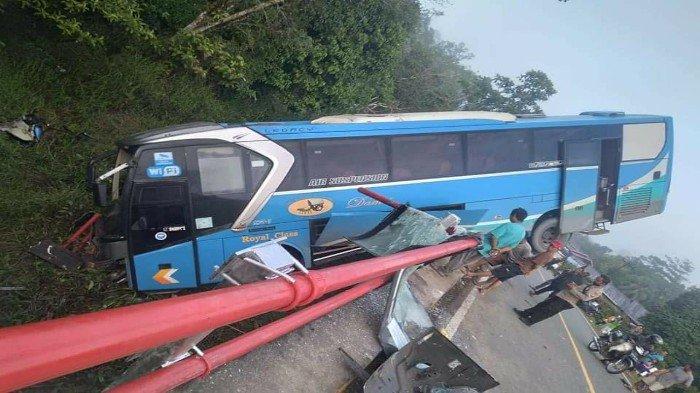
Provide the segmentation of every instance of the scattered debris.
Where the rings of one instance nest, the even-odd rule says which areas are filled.
[[[379,341],[385,353],[389,356],[406,345],[411,341],[420,337],[434,328],[430,317],[422,305],[417,302],[407,282],[408,277],[417,270],[417,265],[400,271],[394,275],[391,293],[388,300],[379,332]]]
[[[497,381],[475,362],[437,330],[432,329],[424,335],[412,341],[391,356],[374,371],[364,384],[363,389],[364,393],[405,392],[435,393],[440,392],[464,393],[483,392],[499,385]]]
[[[43,135],[46,127],[43,120],[39,117],[31,113],[23,115],[21,119],[5,123],[0,124],[0,131],[3,131],[25,142],[35,143],[39,141]]]
[[[483,392],[499,385],[491,376],[446,337],[435,328],[427,312],[414,296],[407,279],[417,270],[416,266],[398,271],[394,276],[391,293],[388,299],[379,334],[379,340],[383,350],[377,356],[365,369],[340,347],[344,361],[357,378],[343,389],[346,393],[389,393],[411,392],[434,393],[470,393]]]
[[[34,255],[51,263],[60,268],[70,270],[74,270],[84,266],[92,267],[101,264],[94,259],[97,250],[88,250],[97,231],[96,225],[102,216],[98,213],[84,215],[77,221],[79,228],[65,241],[60,245],[56,244],[49,240],[43,240],[30,248],[29,252]]]

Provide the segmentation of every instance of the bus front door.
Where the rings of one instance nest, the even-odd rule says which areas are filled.
[[[132,195],[129,214],[128,242],[131,256],[130,271],[130,282],[133,288],[139,291],[159,291],[186,288],[196,286],[196,274],[193,236],[187,183],[183,177],[178,180],[135,182],[131,191]]]
[[[600,175],[599,174],[597,201],[596,222],[601,222],[603,221],[612,222],[614,218],[621,158],[621,139],[616,138],[610,139],[602,139],[601,144]]]
[[[590,140],[588,141],[564,141],[562,147],[562,156],[563,160],[561,182],[560,216],[559,225],[560,233],[570,233],[588,231],[592,230],[595,226],[598,207],[598,191],[600,179],[601,140]]]

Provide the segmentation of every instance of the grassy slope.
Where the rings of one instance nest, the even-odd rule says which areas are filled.
[[[113,148],[114,142],[127,135],[155,127],[199,120],[234,121],[243,116],[250,118],[264,112],[249,105],[256,112],[241,113],[235,101],[219,98],[215,88],[192,76],[173,72],[168,64],[155,62],[127,48],[107,50],[77,49],[74,43],[64,41],[52,32],[45,32],[25,15],[19,13],[7,19],[16,23],[0,25],[0,77],[0,123],[15,119],[33,109],[53,126],[37,146],[26,146],[7,135],[0,135],[0,280],[0,286],[25,287],[20,291],[0,291],[0,326],[9,326],[144,301],[123,284],[115,284],[102,270],[61,271],[27,253],[28,247],[44,238],[63,241],[68,235],[73,222],[85,212],[94,210],[84,182],[86,164],[94,154]],[[73,390],[77,387],[100,386],[123,364],[113,363],[44,385],[40,390]],[[23,34],[20,26],[28,27],[32,35]],[[80,136],[84,131],[89,137]]]

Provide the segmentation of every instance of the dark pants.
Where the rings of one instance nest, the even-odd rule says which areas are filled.
[[[536,291],[541,289],[542,288],[550,286],[554,280],[552,279],[550,279],[532,287],[531,288]]]
[[[546,285],[543,286],[542,284],[535,287],[534,293],[537,294],[541,294],[545,292],[551,291],[555,291],[555,284],[552,282],[545,282]]]
[[[547,299],[528,309],[523,310],[521,314],[523,318],[531,324],[535,324],[553,316],[564,310],[574,308],[571,304],[557,296],[549,296]]]
[[[541,294],[545,292],[551,292],[555,293],[565,289],[567,283],[571,280],[561,279],[557,277],[557,278],[552,279],[544,282],[535,287],[534,290],[535,294]]]

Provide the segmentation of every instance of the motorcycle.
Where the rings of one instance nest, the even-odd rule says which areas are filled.
[[[646,350],[640,346],[635,344],[633,340],[629,340],[619,345],[625,345],[625,349],[632,346],[632,350],[623,355],[618,359],[607,363],[605,367],[607,372],[613,374],[619,374],[627,370],[634,369],[636,365],[640,363],[640,359],[648,354]]]
[[[617,329],[613,329],[606,327],[601,330],[601,336],[596,336],[589,342],[588,347],[589,350],[595,352],[600,352],[606,358],[605,353],[607,353],[611,347],[621,343],[625,340],[625,334],[621,331]]]
[[[583,301],[585,302],[580,302],[580,307],[587,315],[592,316],[593,316],[600,313],[600,305],[598,302],[594,301]]]
[[[634,367],[636,371],[641,377],[645,377],[657,371],[658,371],[658,369],[654,363],[641,361],[634,366]]]

